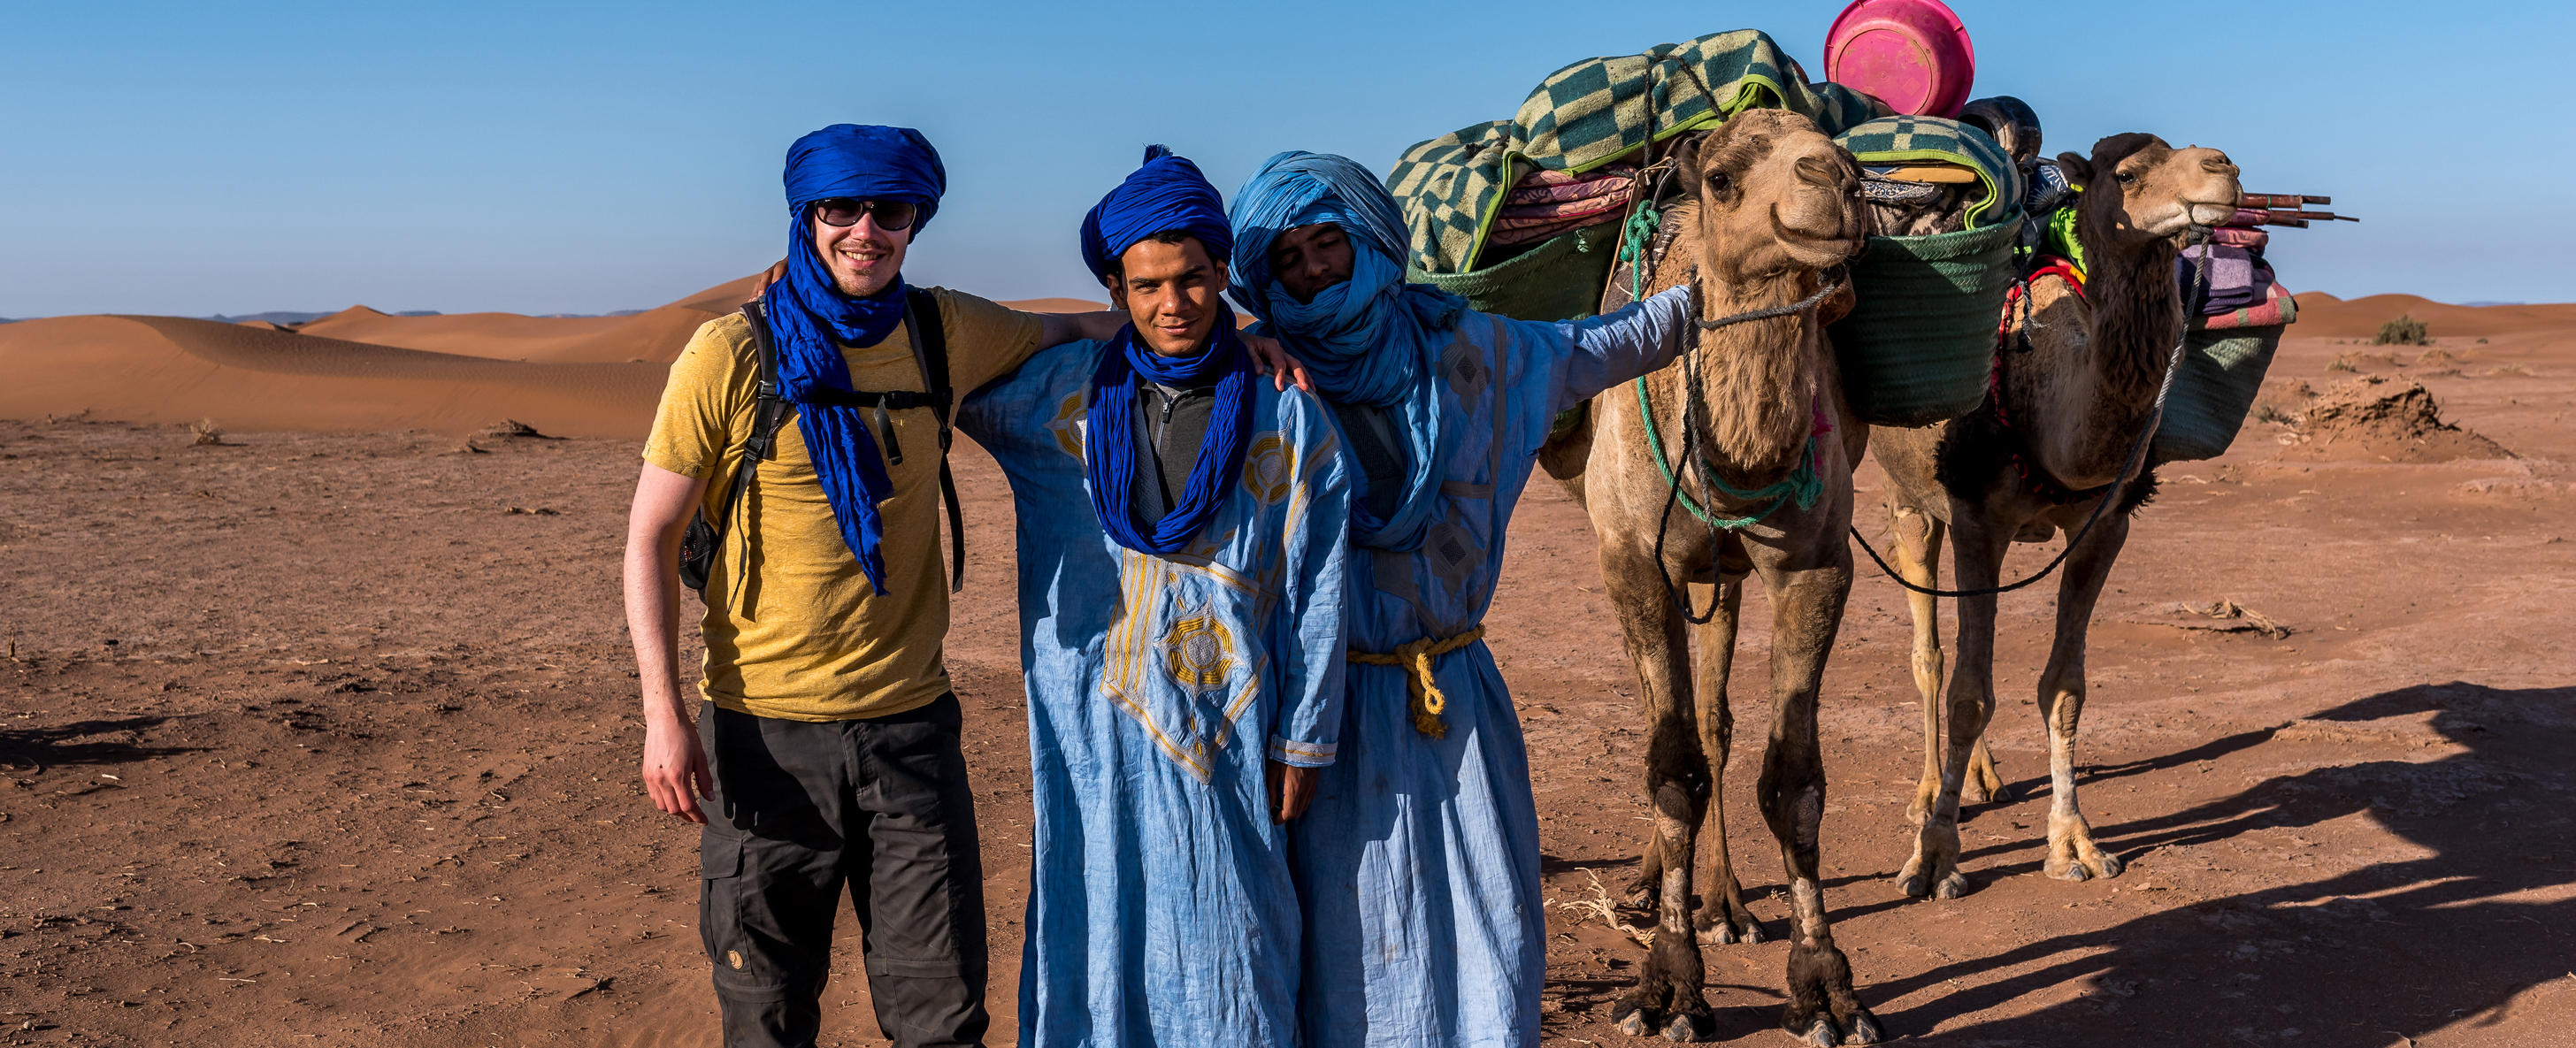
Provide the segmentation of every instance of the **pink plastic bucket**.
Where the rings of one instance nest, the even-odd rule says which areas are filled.
[[[1975,54],[1968,35],[1956,14],[1939,0],[1854,0],[1834,22],[1825,47],[1826,79],[1873,95],[1901,114],[1955,117],[1969,98],[1974,79]]]

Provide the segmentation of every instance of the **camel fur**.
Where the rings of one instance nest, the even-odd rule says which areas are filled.
[[[1622,385],[1595,397],[1578,429],[1542,454],[1543,462],[1585,506],[1601,538],[1600,565],[1639,679],[1650,735],[1644,786],[1654,815],[1641,866],[1640,894],[1652,896],[1657,924],[1641,978],[1616,1004],[1612,1018],[1624,1032],[1698,1041],[1715,1032],[1703,986],[1702,945],[1761,939],[1727,855],[1720,789],[1733,729],[1726,699],[1742,587],[1749,574],[1761,577],[1773,610],[1770,731],[1758,788],[1759,806],[1781,850],[1793,909],[1783,1028],[1810,1044],[1876,1043],[1884,1034],[1854,991],[1849,963],[1834,942],[1821,889],[1819,848],[1826,787],[1815,720],[1820,681],[1849,593],[1852,559],[1844,535],[1852,509],[1851,471],[1868,438],[1845,401],[1825,329],[1834,301],[1792,315],[1706,330],[1681,361],[1645,379],[1665,446],[1687,494],[1715,514],[1743,518],[1767,504],[1729,497],[1681,455],[1685,368],[1699,372],[1698,438],[1717,477],[1738,490],[1756,490],[1788,478],[1812,453],[1823,494],[1805,509],[1788,499],[1753,525],[1717,532],[1667,503],[1672,488],[1653,461],[1634,388]],[[1812,296],[1864,243],[1870,225],[1860,203],[1858,166],[1803,116],[1751,109],[1669,155],[1690,198],[1663,219],[1675,238],[1652,282],[1658,291],[1696,278],[1703,320],[1784,305]],[[1716,599],[1716,611],[1698,631],[1700,659],[1694,668],[1683,614],[1666,590],[1666,573],[1694,600]],[[1703,832],[1714,844],[1708,886],[1695,890],[1693,858]]]
[[[2090,615],[2128,534],[2130,515],[2154,490],[2152,468],[2122,478],[2132,447],[2154,420],[2154,398],[2185,330],[2185,302],[2174,277],[2178,249],[2191,228],[2225,221],[2239,197],[2238,169],[2217,149],[2172,147],[2153,135],[2132,133],[2102,139],[2089,157],[2061,153],[2059,166],[2080,187],[2078,236],[2090,267],[2084,295],[2053,278],[2034,282],[2003,341],[1999,391],[1970,415],[1928,428],[1874,430],[1869,444],[1885,471],[1897,567],[1913,585],[1938,589],[1937,561],[1945,538],[1954,548],[1956,589],[1995,587],[2009,544],[2075,533],[2107,493],[2092,491],[2121,479],[2120,502],[2072,549],[2061,570],[2052,650],[2038,684],[2037,705],[2049,735],[2051,804],[2045,873],[2068,881],[2119,875],[2122,861],[2098,845],[2077,803],[2073,752],[2085,694],[2084,655]],[[1942,697],[1943,656],[1934,597],[1909,592],[1914,629],[1911,667],[1924,715],[1925,767],[1909,814],[1918,822],[1916,849],[1899,876],[1907,895],[1957,898],[1972,885],[1959,866],[1958,817],[1964,794],[1983,800],[2001,791],[1982,737],[1993,713],[1993,648],[1997,600],[1994,594],[1959,598],[1958,660]],[[2008,143],[2025,162],[2039,150],[2035,121]]]

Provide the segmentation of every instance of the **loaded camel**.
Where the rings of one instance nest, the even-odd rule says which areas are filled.
[[[1996,586],[2009,544],[2044,541],[2060,529],[2079,539],[2062,565],[2051,654],[2038,684],[2037,707],[2049,733],[2051,794],[2045,873],[2068,881],[2119,875],[2123,863],[2097,845],[2076,801],[2073,749],[2085,694],[2084,659],[2088,619],[2128,532],[2130,514],[2155,491],[2152,466],[2119,485],[2135,444],[2154,419],[2156,393],[2185,329],[2187,304],[2175,278],[2178,249],[2194,228],[2226,221],[2239,198],[2238,169],[2217,149],[2172,147],[2154,135],[2131,133],[2101,139],[2089,157],[2062,153],[2057,163],[2079,193],[2077,235],[2090,270],[2081,290],[2063,276],[2044,274],[2029,284],[2027,308],[2011,308],[1994,390],[1980,409],[1930,428],[1873,430],[1869,444],[1886,472],[1898,570],[1912,585],[1935,589],[1945,532],[1954,549],[1956,586],[1969,592]],[[1924,711],[1926,763],[1912,811],[1920,823],[1915,853],[1900,873],[1906,894],[1956,899],[1971,886],[1959,865],[1958,814],[1964,793],[1990,797],[2000,786],[1981,739],[1993,712],[1993,650],[1997,596],[1991,592],[1960,598],[1957,665],[1949,673],[1946,751],[1942,751],[1941,653],[1934,597],[1909,592],[1914,628],[1912,668]],[[2025,107],[1994,120],[1997,140],[2024,162],[2038,152],[2039,129]],[[2119,500],[2089,531],[2078,535],[2103,498]]]
[[[1845,402],[1817,303],[1868,234],[1855,161],[1802,116],[1756,108],[1701,137],[1681,140],[1668,157],[1688,197],[1662,218],[1667,262],[1655,268],[1653,290],[1697,280],[1701,321],[1796,304],[1794,313],[1703,330],[1695,350],[1643,382],[1677,483],[1659,469],[1636,389],[1624,384],[1593,399],[1582,425],[1541,454],[1543,463],[1586,508],[1601,538],[1600,562],[1640,682],[1651,733],[1645,783],[1654,816],[1639,883],[1657,902],[1657,926],[1639,982],[1616,1003],[1613,1019],[1624,1032],[1698,1041],[1713,1034],[1700,945],[1761,938],[1727,858],[1718,789],[1732,730],[1725,700],[1743,580],[1758,573],[1773,608],[1771,727],[1757,797],[1782,852],[1793,909],[1783,1028],[1812,1044],[1875,1043],[1884,1035],[1854,991],[1849,963],[1834,943],[1819,879],[1819,840],[1826,785],[1816,732],[1819,685],[1852,582],[1852,556],[1843,536],[1852,510],[1851,470],[1867,439]],[[1682,607],[1693,582],[1716,586],[1694,674]],[[1712,816],[1717,858],[1695,923],[1693,861],[1704,818]],[[1730,527],[1702,524],[1669,503],[1683,501],[1720,518],[1759,518]]]

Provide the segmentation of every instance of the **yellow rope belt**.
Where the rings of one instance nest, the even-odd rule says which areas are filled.
[[[1480,624],[1468,630],[1446,639],[1428,637],[1404,644],[1391,654],[1381,654],[1352,649],[1345,654],[1348,662],[1399,667],[1406,669],[1413,724],[1419,732],[1434,738],[1445,738],[1445,726],[1440,716],[1445,709],[1445,696],[1435,682],[1434,667],[1437,657],[1471,644],[1484,636],[1485,628]]]

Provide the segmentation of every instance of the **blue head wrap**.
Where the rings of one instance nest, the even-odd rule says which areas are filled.
[[[1234,297],[1266,322],[1263,333],[1280,338],[1307,367],[1318,388],[1330,399],[1385,408],[1401,416],[1406,462],[1405,486],[1388,518],[1378,519],[1365,498],[1351,498],[1353,542],[1402,552],[1419,548],[1437,505],[1442,422],[1436,373],[1443,332],[1455,327],[1465,302],[1428,285],[1406,284],[1400,260],[1408,242],[1396,202],[1368,170],[1344,157],[1293,151],[1271,156],[1237,194],[1231,216],[1238,232],[1233,269]],[[1324,223],[1339,225],[1353,248],[1352,278],[1321,290],[1302,304],[1277,284],[1266,254],[1279,236],[1293,229]]]
[[[1208,344],[1193,357],[1163,357],[1141,343],[1130,323],[1104,348],[1093,377],[1087,416],[1086,466],[1093,505],[1104,530],[1123,547],[1164,556],[1182,550],[1223,505],[1241,472],[1248,447],[1254,385],[1248,354],[1238,338],[1232,313],[1219,298]],[[1082,256],[1095,275],[1107,278],[1108,267],[1134,245],[1161,231],[1179,230],[1199,239],[1212,261],[1223,261],[1234,240],[1219,195],[1191,162],[1158,145],[1147,148],[1144,164],[1086,215],[1081,230]],[[1186,487],[1169,512],[1157,521],[1138,522],[1130,496],[1135,475],[1136,382],[1139,377],[1172,386],[1216,385],[1213,412]]]
[[[815,201],[839,197],[905,200],[919,208],[909,234],[915,238],[933,215],[945,186],[944,169],[935,150],[919,132],[903,128],[839,124],[803,136],[789,149],[783,178],[791,219],[786,277],[768,288],[763,299],[783,396],[798,404],[799,424],[818,477],[846,543],[876,592],[884,593],[883,562],[878,547],[883,528],[877,505],[893,491],[880,451],[859,407],[823,402],[821,391],[853,390],[841,346],[866,347],[883,341],[903,316],[906,287],[900,276],[878,295],[856,299],[841,293],[816,249],[806,208]]]

